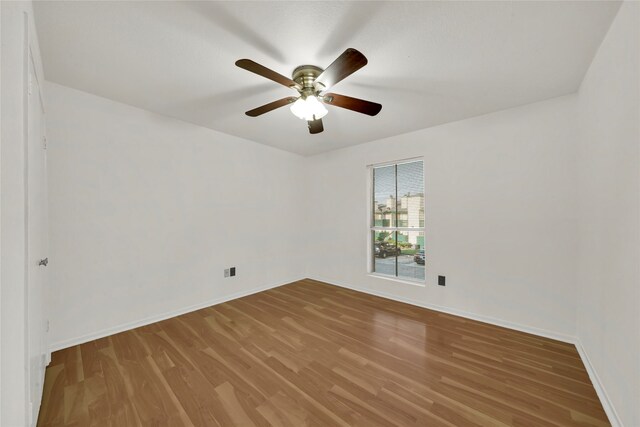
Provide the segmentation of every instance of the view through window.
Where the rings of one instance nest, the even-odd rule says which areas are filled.
[[[424,180],[422,160],[375,166],[372,174],[373,184],[372,223],[371,227],[372,239],[373,273],[423,282],[425,278],[425,266],[426,260],[424,236]]]

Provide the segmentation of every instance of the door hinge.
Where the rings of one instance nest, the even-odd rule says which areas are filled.
[[[48,319],[46,322],[46,332],[49,332],[50,330],[50,322]]]
[[[44,135],[43,137],[43,149],[46,150],[47,150],[47,139]]]

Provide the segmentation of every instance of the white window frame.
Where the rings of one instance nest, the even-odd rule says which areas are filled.
[[[418,232],[422,231],[425,238],[424,250],[426,255],[426,185],[425,164],[423,156],[367,165],[368,180],[367,183],[367,190],[368,194],[367,199],[368,204],[367,213],[368,217],[367,224],[367,243],[368,247],[367,252],[367,271],[369,275],[373,277],[411,285],[425,286],[427,273],[425,264],[425,278],[422,280],[385,274],[374,271],[375,256],[373,246],[373,235],[375,231],[409,231]],[[374,219],[373,205],[375,200],[374,191],[374,168],[417,162],[421,160],[423,169],[423,185],[424,203],[423,207],[425,214],[425,219],[422,227],[385,227],[375,226]],[[396,215],[396,222],[398,220]]]

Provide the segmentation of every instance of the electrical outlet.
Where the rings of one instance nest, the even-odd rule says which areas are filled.
[[[441,286],[445,286],[445,276],[438,276],[438,285]]]
[[[230,270],[230,276],[235,276],[236,274],[236,267],[231,267]]]
[[[230,269],[224,269],[224,276],[225,278],[230,276]]]

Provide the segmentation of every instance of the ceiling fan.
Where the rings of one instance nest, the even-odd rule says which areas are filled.
[[[310,134],[316,134],[324,131],[322,119],[328,112],[323,104],[336,106],[371,116],[374,116],[380,112],[382,106],[376,103],[333,93],[325,92],[339,82],[367,64],[367,58],[356,49],[349,48],[324,70],[316,66],[310,65],[301,65],[294,70],[291,79],[248,59],[239,59],[235,64],[239,67],[264,77],[298,92],[298,96],[287,97],[261,106],[246,112],[249,117],[256,117],[276,109],[291,104],[291,112],[299,118],[307,121]]]

